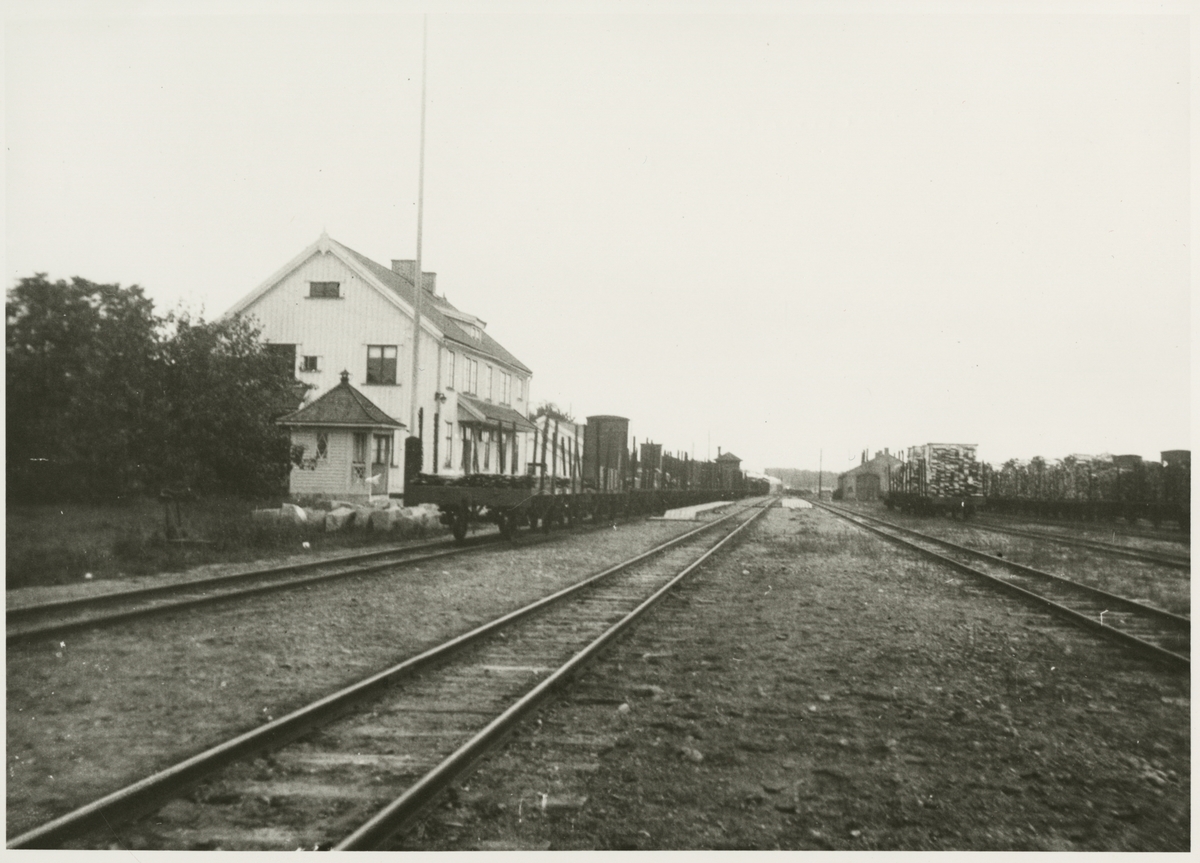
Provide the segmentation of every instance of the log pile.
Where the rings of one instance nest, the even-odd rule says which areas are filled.
[[[988,497],[1006,499],[1053,501],[1087,500],[1104,502],[1158,500],[1164,496],[1164,481],[1161,464],[1154,462],[1119,463],[1112,455],[1104,454],[1098,456],[1072,455],[1061,459],[1047,460],[1039,456],[1027,461],[1011,459],[998,468],[988,468]]]
[[[930,498],[947,498],[968,497],[982,494],[982,476],[979,463],[976,459],[976,444],[928,444],[909,448],[905,462],[890,471],[890,490]]]
[[[934,497],[960,497],[981,494],[981,484],[975,444],[929,444],[924,447],[925,453],[927,494]]]

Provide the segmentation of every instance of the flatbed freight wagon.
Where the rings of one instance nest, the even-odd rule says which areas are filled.
[[[659,445],[651,445],[652,462],[633,458],[627,443],[628,419],[609,415],[589,416],[581,445],[562,449],[556,427],[548,459],[545,444],[549,432],[543,433],[542,460],[530,463],[528,475],[475,473],[462,476],[416,475],[406,486],[404,497],[407,506],[431,503],[439,506],[442,521],[461,542],[472,523],[495,523],[504,537],[511,538],[516,529],[525,525],[546,530],[555,525],[572,525],[587,518],[597,522],[629,516],[661,514],[669,509],[766,493],[765,483],[746,482],[739,471],[736,477],[722,477],[713,463],[673,459],[661,454]]]
[[[505,538],[511,538],[517,528],[526,525],[547,530],[552,526],[573,525],[583,520],[600,521],[638,515],[662,515],[666,510],[718,500],[730,500],[742,495],[723,490],[640,489],[617,492],[564,488],[475,487],[468,485],[410,485],[405,494],[406,505],[412,506],[424,503],[435,503],[442,512],[442,521],[459,541],[464,539],[471,523],[495,523]]]
[[[984,502],[980,466],[976,458],[977,444],[962,444],[931,443],[922,446],[910,447],[902,464],[889,470],[889,491],[884,500],[887,509],[898,509],[902,512],[920,515],[946,515],[963,519],[971,517]]]

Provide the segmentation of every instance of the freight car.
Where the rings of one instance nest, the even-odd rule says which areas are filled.
[[[1120,517],[1130,524],[1144,518],[1156,526],[1170,522],[1185,531],[1190,530],[1190,450],[1161,451],[1161,461],[1146,461],[1136,455],[1068,456],[1062,459],[1048,460],[1038,457],[1025,461],[1010,460],[998,468],[986,466],[983,473],[988,510],[997,512],[1044,518],[1057,518],[1081,521],[1114,521]]]
[[[959,444],[932,443],[921,446],[910,447],[900,465],[888,468],[888,491],[884,498],[887,508],[920,515],[947,515],[964,519],[972,516],[984,501],[980,467],[976,457],[976,444]]]
[[[599,521],[640,514],[661,514],[665,509],[767,493],[766,482],[749,480],[739,471],[732,475],[718,470],[716,463],[663,454],[659,444],[643,443],[639,459],[636,443],[631,452],[628,442],[628,418],[601,414],[587,418],[587,425],[565,442],[547,428],[541,437],[541,460],[531,464],[527,473],[520,475],[470,473],[459,477],[419,474],[411,479],[404,493],[406,506],[432,502],[440,508],[443,522],[461,542],[473,522],[493,522],[507,539],[523,524],[548,530],[552,525],[573,524],[584,519]]]

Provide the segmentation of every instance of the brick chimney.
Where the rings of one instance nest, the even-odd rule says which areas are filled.
[[[391,262],[392,271],[415,283],[414,278],[416,266],[415,260],[401,260],[393,259]],[[424,289],[431,294],[435,294],[436,282],[436,273],[425,271],[422,280]]]

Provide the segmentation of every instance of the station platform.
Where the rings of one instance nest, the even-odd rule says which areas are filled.
[[[667,510],[662,517],[656,516],[649,520],[682,520],[695,521],[700,513],[715,510],[730,505],[731,501],[715,501],[707,503]]]

